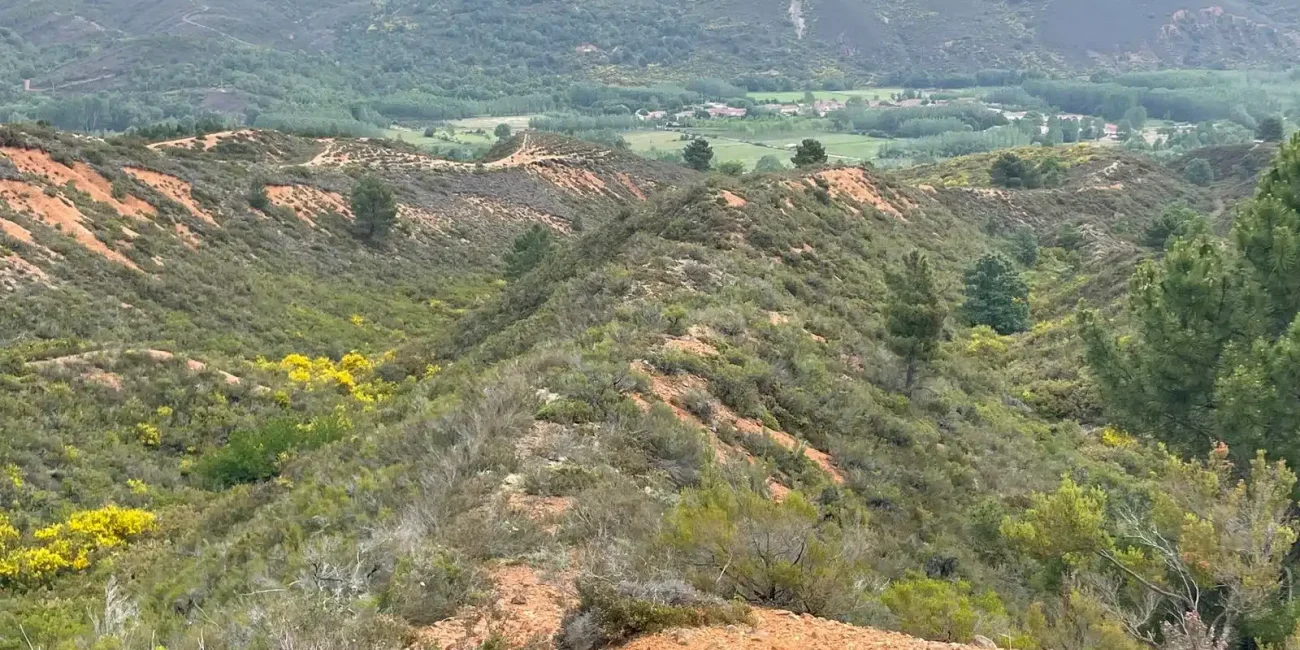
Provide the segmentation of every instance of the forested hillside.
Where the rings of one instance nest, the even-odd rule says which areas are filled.
[[[569,104],[566,93],[575,82],[587,81],[637,86],[721,79],[755,91],[834,87],[892,76],[899,79],[1003,69],[1028,69],[1062,73],[1155,68],[1287,65],[1299,50],[1293,7],[1281,2],[1159,0],[1141,3],[1064,0],[993,1],[797,0],[637,3],[598,1],[573,4],[549,0],[531,3],[391,0],[381,3],[348,0],[251,2],[244,0],[165,0],[161,2],[60,0],[0,5],[0,119],[45,119],[70,129],[116,131],[173,118],[220,114],[251,125],[282,127],[411,118],[414,107],[423,106],[424,119],[542,112]]]

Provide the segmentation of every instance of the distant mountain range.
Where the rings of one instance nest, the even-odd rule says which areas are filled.
[[[416,91],[432,96],[481,101],[508,96],[551,96],[577,79],[632,86],[710,78],[803,84],[852,83],[921,74],[968,73],[986,69],[1031,68],[1057,72],[1166,67],[1288,66],[1300,53],[1296,0],[1000,0],[748,0],[636,2],[531,0],[205,0],[54,0],[39,2],[0,2],[0,84],[1,120],[52,113],[42,102],[108,91],[143,103],[134,124],[199,110],[235,114],[291,105],[336,106]],[[23,90],[24,78],[41,98]]]

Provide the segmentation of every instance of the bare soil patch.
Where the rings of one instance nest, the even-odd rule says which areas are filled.
[[[548,579],[531,567],[517,565],[500,567],[493,571],[494,593],[488,605],[464,608],[453,617],[416,631],[416,647],[432,650],[473,650],[494,634],[499,635],[512,647],[553,648],[552,638],[559,631],[565,612],[578,604],[572,585],[572,575],[558,575]]]
[[[754,613],[758,623],[754,626],[736,625],[702,628],[676,628],[657,634],[640,637],[623,646],[624,650],[714,650],[730,648],[744,648],[751,650],[948,650],[973,649],[973,646],[928,641],[899,633],[854,626],[846,623],[778,610],[755,608]]]
[[[882,212],[901,219],[903,215],[895,204],[884,198],[879,189],[869,177],[865,171],[859,168],[838,168],[820,172],[815,176],[826,182],[832,195],[836,197],[846,197],[863,204],[871,205]]]
[[[120,214],[142,220],[157,213],[154,208],[137,197],[129,195],[120,201],[112,196],[112,186],[108,179],[82,161],[75,162],[71,168],[56,161],[47,152],[37,149],[0,148],[1,152],[23,173],[47,178],[54,185],[62,187],[70,183],[79,191],[88,195],[92,200],[110,205]]]
[[[266,190],[269,198],[274,204],[292,209],[299,219],[311,226],[315,226],[315,218],[330,212],[337,213],[349,218],[353,217],[349,204],[341,194],[305,185],[287,185],[285,186],[267,186]]]
[[[194,216],[211,225],[215,226],[219,225],[214,217],[202,209],[193,198],[192,189],[192,184],[170,175],[141,168],[127,167],[123,170],[152,187],[161,194],[185,207]]]
[[[196,142],[200,144],[202,150],[207,151],[218,145],[222,141],[226,139],[243,137],[252,135],[255,131],[245,129],[246,130],[218,132],[199,137],[191,137],[150,144],[148,148],[155,150],[166,148],[193,148]]]
[[[101,241],[84,225],[84,217],[71,201],[59,194],[53,195],[47,194],[43,188],[26,182],[7,180],[0,180],[0,199],[6,202],[15,211],[28,213],[37,219],[74,239],[85,248],[119,264],[135,270],[140,270],[136,264]]]
[[[738,208],[743,207],[748,204],[745,199],[727,190],[722,190],[718,195],[725,200],[727,207]]]

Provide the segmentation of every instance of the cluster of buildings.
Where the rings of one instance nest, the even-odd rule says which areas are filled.
[[[748,113],[748,109],[741,107],[734,107],[718,102],[708,102],[696,106],[688,107],[678,112],[658,111],[640,111],[636,114],[640,119],[648,121],[673,120],[696,117],[700,111],[704,111],[712,118],[728,117],[735,118],[744,118]],[[814,114],[819,117],[823,117],[830,113],[845,108],[846,103],[836,100],[816,100],[812,104],[794,103],[767,106],[784,115]]]
[[[654,121],[669,119],[682,119],[695,117],[700,110],[707,112],[710,117],[745,117],[748,113],[747,109],[728,106],[721,103],[711,102],[696,106],[688,107],[680,111],[670,113],[662,110],[654,111],[638,111],[637,115],[641,120]]]
[[[725,117],[742,118],[748,114],[747,109],[734,107],[718,102],[707,102],[702,104],[688,107],[678,112],[658,111],[639,111],[637,114],[640,119],[648,121],[675,120],[695,117],[701,111],[707,112],[711,118]],[[846,102],[835,99],[818,99],[811,102],[769,103],[765,107],[782,115],[794,116],[803,115],[821,117],[846,108]],[[925,105],[941,106],[950,102],[941,100],[929,101],[918,98],[910,98],[887,102],[873,100],[865,103],[869,106],[914,107]]]

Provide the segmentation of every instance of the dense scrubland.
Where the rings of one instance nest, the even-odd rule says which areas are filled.
[[[956,158],[896,174],[810,160],[797,171],[707,176],[562,138],[510,137],[479,165],[447,162],[396,142],[326,141],[262,132],[148,148],[139,137],[100,142],[29,126],[4,130],[6,202],[4,239],[0,421],[0,647],[442,647],[446,646],[599,648],[676,627],[764,622],[775,608],[956,643],[984,637],[1006,648],[1210,647],[1216,641],[1286,647],[1296,640],[1291,584],[1294,401],[1288,394],[1295,300],[1285,275],[1300,214],[1293,203],[1298,143],[1201,148],[1165,164],[1120,148],[1036,146]],[[529,623],[540,609],[527,585],[554,590],[551,623]],[[98,250],[66,220],[54,228],[55,205],[75,207]],[[392,205],[392,231],[357,225]],[[1186,168],[1209,166],[1213,181],[1190,183]]]

